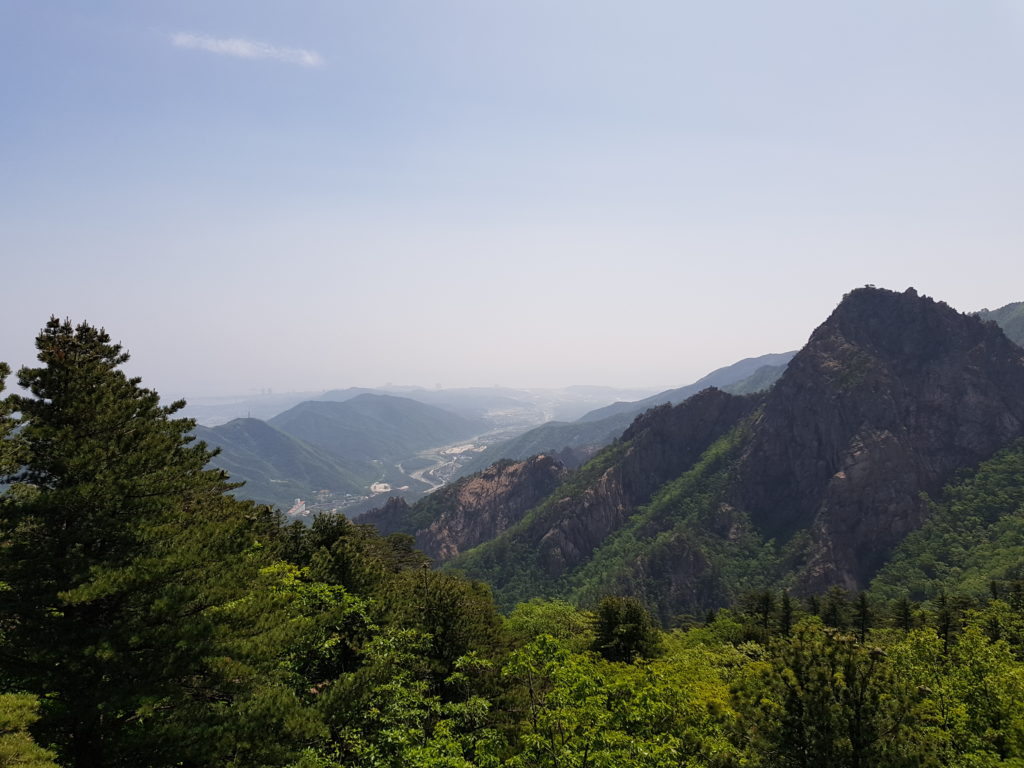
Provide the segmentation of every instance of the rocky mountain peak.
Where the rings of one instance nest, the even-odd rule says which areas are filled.
[[[1024,432],[1024,355],[998,328],[909,290],[899,293],[868,287],[851,292],[814,333],[770,394],[740,468],[742,504],[766,535],[784,538],[798,530],[811,528],[816,547],[803,578],[810,586],[836,582],[852,587],[862,584],[904,534],[919,526],[926,509],[919,492],[935,493],[957,468],[976,464]]]

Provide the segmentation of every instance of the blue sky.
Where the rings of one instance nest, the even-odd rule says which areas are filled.
[[[1024,216],[1024,1],[604,2],[449,0],[290,2],[52,2],[0,0],[0,242],[5,288],[0,299],[0,360],[29,362],[32,338],[51,313],[105,325],[133,354],[132,370],[166,395],[318,389],[389,382],[454,385],[678,385],[743,357],[798,347],[847,290],[867,282],[900,290],[911,285],[964,311],[1024,300]]]

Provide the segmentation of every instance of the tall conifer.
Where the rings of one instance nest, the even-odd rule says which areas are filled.
[[[7,588],[0,590],[1,670],[20,687],[44,697],[42,735],[58,747],[62,763],[77,766],[276,764],[285,760],[290,734],[278,731],[272,745],[244,729],[263,729],[299,706],[288,686],[268,678],[261,670],[273,668],[275,619],[283,605],[272,589],[256,592],[270,565],[264,539],[271,529],[265,512],[224,495],[231,487],[221,471],[204,469],[212,454],[188,435],[195,423],[172,416],[184,403],[161,406],[158,395],[119,370],[128,357],[103,329],[51,319],[36,340],[40,366],[20,369],[17,381],[29,394],[7,396],[4,407],[19,412],[19,429],[7,435],[3,444],[19,458],[20,467],[6,478],[13,484],[0,508],[0,572]]]

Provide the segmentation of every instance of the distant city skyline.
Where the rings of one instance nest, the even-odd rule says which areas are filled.
[[[0,242],[5,290],[0,298],[0,359],[15,367],[33,362],[32,339],[51,314],[105,326],[133,355],[128,369],[166,397],[320,390],[391,383],[427,386],[679,386],[742,358],[799,348],[846,292],[864,284],[919,291],[967,312],[1024,300],[1024,146],[1024,4],[1015,0],[729,3],[435,0],[323,0],[297,3],[99,0],[86,6],[9,0],[1,5]]]

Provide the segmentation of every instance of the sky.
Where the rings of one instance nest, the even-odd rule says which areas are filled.
[[[964,311],[1024,300],[1024,0],[655,1],[535,0],[112,1],[0,0],[0,358],[16,366],[32,362],[32,340],[51,314],[103,326],[132,353],[129,371],[168,397],[405,384],[456,386],[678,386],[741,358],[798,348],[848,291],[868,283],[903,291],[908,285]]]

